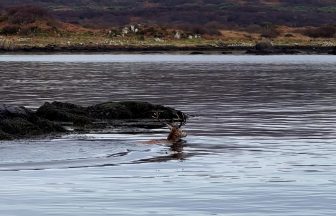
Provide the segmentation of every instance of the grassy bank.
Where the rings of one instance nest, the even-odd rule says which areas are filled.
[[[66,36],[30,36],[0,36],[0,48],[3,52],[14,51],[85,51],[156,51],[195,51],[199,50],[204,51],[245,51],[248,49],[253,49],[260,39],[230,38],[220,37],[216,38],[172,39],[150,38],[140,39],[137,37],[110,37],[99,34],[92,35],[82,34],[74,34]],[[271,41],[274,47],[284,47],[290,49],[297,49],[303,51],[307,50],[321,52],[330,52],[336,45],[336,39],[318,39],[304,40],[297,38],[288,39],[284,38],[276,38]]]

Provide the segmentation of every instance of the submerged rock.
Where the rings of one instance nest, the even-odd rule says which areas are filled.
[[[48,134],[67,132],[64,125],[71,125],[75,128],[82,130],[87,130],[108,127],[141,128],[158,128],[163,126],[163,124],[153,119],[152,116],[154,112],[160,112],[161,119],[172,119],[182,112],[172,108],[159,105],[154,105],[146,102],[128,101],[126,102],[108,102],[87,107],[85,107],[69,103],[57,102],[43,104],[36,112],[23,107],[4,105],[0,105],[0,140],[16,139],[21,138],[27,138],[38,135],[50,135]]]

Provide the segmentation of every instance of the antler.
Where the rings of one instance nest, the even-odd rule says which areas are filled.
[[[186,124],[187,117],[186,116],[183,112],[180,112],[182,116],[182,119],[181,117],[177,112],[176,114],[177,118],[177,122],[180,122],[180,125],[179,123],[178,128],[180,128]]]
[[[152,117],[160,122],[165,124],[170,128],[175,127],[180,128],[186,124],[187,116],[182,112],[179,113],[181,113],[181,117],[177,111],[176,114],[175,114],[177,118],[173,118],[169,121],[171,121],[171,123],[169,123],[166,121],[162,121],[159,116],[161,116],[160,115],[159,111],[157,111],[153,113]],[[179,125],[176,124],[179,122]]]
[[[166,121],[162,121],[159,117],[160,115],[159,111],[155,111],[152,116],[152,118],[153,118],[162,123],[166,125],[171,129],[173,126],[167,122]]]

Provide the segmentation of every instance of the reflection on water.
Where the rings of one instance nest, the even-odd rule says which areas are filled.
[[[0,88],[1,102],[36,107],[47,101],[60,100],[86,105],[113,100],[138,100],[173,106],[186,112],[193,116],[185,127],[189,135],[182,143],[150,145],[145,143],[154,139],[164,139],[168,133],[168,129],[153,130],[137,134],[120,134],[116,131],[104,131],[93,134],[70,135],[46,140],[28,140],[4,142],[0,143],[0,172],[2,177],[0,181],[0,215],[124,215],[270,215],[333,215],[336,211],[335,161],[336,123],[336,56],[198,56],[158,55],[60,55],[13,56],[0,56]],[[137,211],[130,211],[130,205]]]

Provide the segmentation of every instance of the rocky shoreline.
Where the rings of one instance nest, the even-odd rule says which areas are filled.
[[[154,46],[117,46],[95,45],[91,45],[77,46],[73,45],[65,46],[50,45],[42,47],[36,46],[20,46],[16,47],[0,48],[0,53],[40,53],[38,52],[47,53],[58,53],[63,52],[67,53],[76,52],[84,52],[93,53],[98,52],[121,53],[162,53],[181,52],[187,54],[239,54],[270,55],[275,54],[279,55],[284,54],[327,54],[336,55],[336,47],[328,46],[306,45],[275,45],[263,47],[257,45],[255,46],[228,45],[218,46],[207,45],[197,46],[174,46],[170,45]]]
[[[0,105],[0,140],[7,140],[33,138],[39,136],[50,136],[54,135],[74,132],[75,133],[88,132],[92,130],[102,130],[108,128],[123,128],[126,130],[144,128],[142,129],[160,128],[165,125],[153,119],[152,116],[154,112],[160,112],[160,116],[164,119],[173,119],[176,114],[181,114],[181,112],[172,108],[160,105],[156,105],[145,102],[129,101],[123,102],[108,102],[86,107],[68,103],[61,102],[45,103],[35,111],[24,107],[8,105]]]

